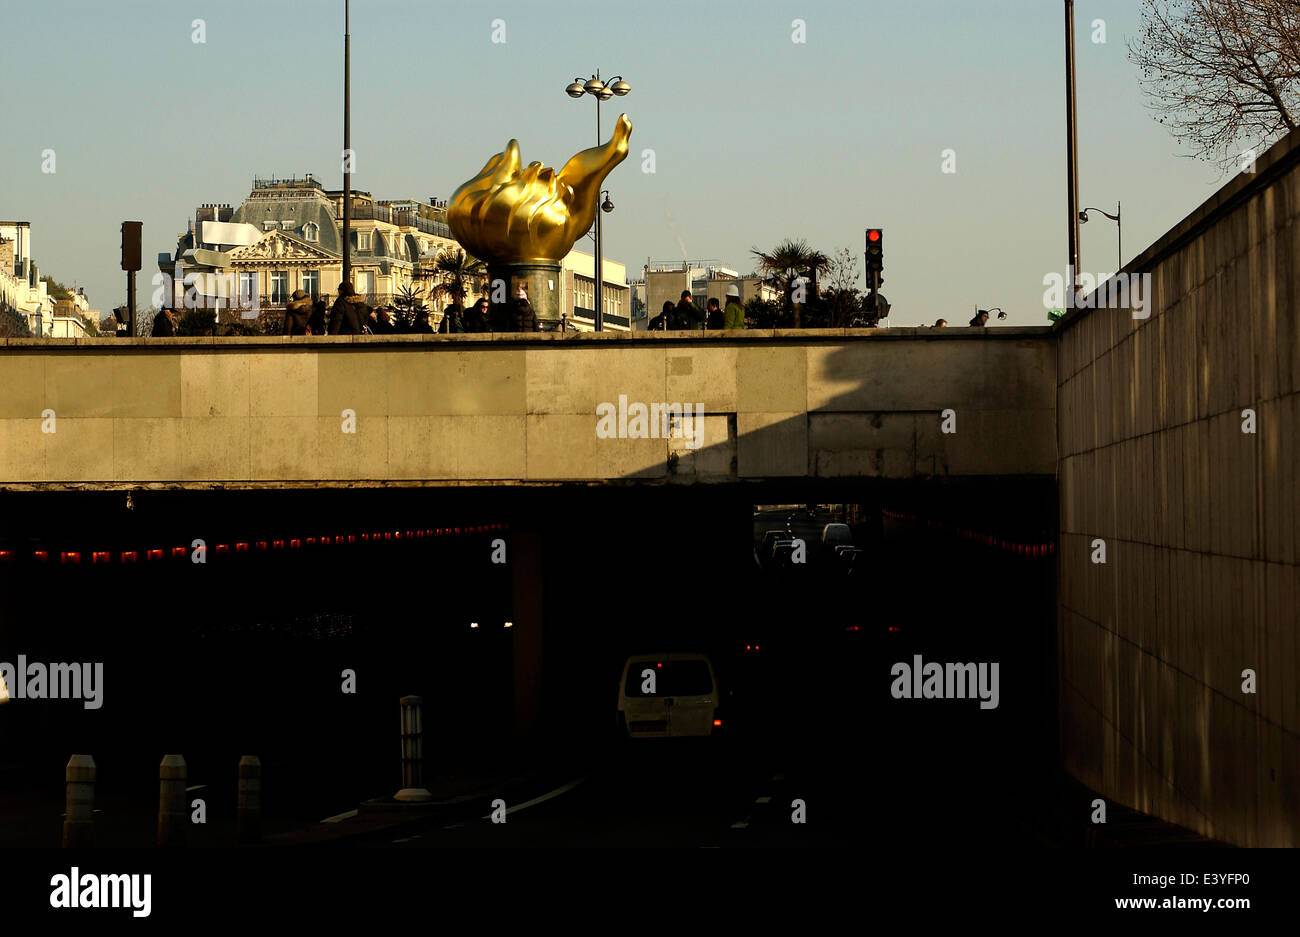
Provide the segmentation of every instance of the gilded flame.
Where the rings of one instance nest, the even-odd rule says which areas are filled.
[[[576,153],[558,173],[536,161],[521,170],[518,140],[511,139],[504,151],[493,156],[476,176],[459,187],[451,197],[446,218],[454,236],[469,254],[489,262],[559,261],[592,226],[604,178],[628,155],[631,122],[625,113],[618,118],[610,142]]]

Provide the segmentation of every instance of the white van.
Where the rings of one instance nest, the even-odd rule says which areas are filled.
[[[853,546],[851,528],[845,523],[829,523],[824,526],[821,539],[821,543],[823,547],[833,548],[837,546]]]
[[[618,726],[630,738],[701,737],[710,736],[723,725],[717,713],[719,702],[716,679],[709,656],[698,653],[673,652],[669,653],[632,655],[623,666],[618,699]]]

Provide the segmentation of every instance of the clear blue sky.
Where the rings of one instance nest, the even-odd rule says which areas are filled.
[[[441,0],[352,0],[352,140],[358,156],[354,184],[380,198],[446,197],[514,136],[525,160],[556,166],[595,141],[595,99],[570,100],[562,90],[575,76],[623,74],[633,92],[602,107],[605,135],[621,108],[633,119],[632,154],[607,180],[618,209],[606,219],[606,254],[638,274],[643,261],[681,258],[670,215],[691,259],[716,259],[746,272],[753,266],[749,249],[800,236],[828,254],[845,245],[860,255],[866,226],[884,227],[889,325],[964,324],[976,304],[1006,308],[1009,325],[1045,324],[1042,277],[1062,268],[1066,251],[1063,3],[1052,0],[748,0],[657,0],[653,3],[445,2]],[[34,256],[43,273],[86,286],[92,305],[106,313],[126,296],[118,261],[120,220],[144,222],[143,299],[156,253],[171,250],[198,203],[243,201],[253,176],[313,173],[328,187],[340,187],[342,0],[42,0],[5,15],[0,101],[8,128],[0,139],[0,219],[31,220]],[[1077,4],[1081,203],[1113,210],[1117,198],[1124,202],[1126,261],[1162,234],[1225,182],[1215,167],[1187,158],[1145,109],[1125,44],[1138,26],[1134,0],[1080,0]],[[1083,269],[1107,273],[1115,268],[1115,225],[1099,218],[1083,227]],[[956,150],[957,174],[941,174],[941,150]],[[1091,22],[1106,20],[1107,44],[1091,42]],[[56,150],[57,172],[42,174],[42,150]],[[193,19],[206,20],[206,44],[191,42]],[[657,173],[642,173],[640,152],[654,149]],[[806,21],[806,44],[790,41],[795,18]],[[506,43],[492,43],[492,20],[505,20]]]

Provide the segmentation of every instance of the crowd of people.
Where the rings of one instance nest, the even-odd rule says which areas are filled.
[[[435,332],[428,310],[419,307],[409,319],[390,306],[370,306],[348,281],[340,285],[337,297],[329,308],[324,299],[313,299],[303,290],[295,290],[286,306],[282,330],[283,335],[431,334]],[[467,309],[454,302],[445,309],[436,331],[443,334],[486,332],[531,332],[541,330],[525,289],[521,285],[513,302],[493,307],[484,296]],[[650,319],[647,330],[744,329],[747,324],[736,285],[727,289],[725,309],[716,298],[710,298],[703,314],[694,304],[690,290],[683,291],[678,303],[665,302],[660,314]],[[178,321],[173,310],[164,308],[154,318],[151,335],[155,337],[176,336]]]
[[[678,304],[666,300],[660,313],[649,320],[646,330],[686,330],[703,328],[733,330],[746,328],[745,311],[740,302],[738,286],[729,286],[726,292],[727,303],[724,310],[717,298],[710,298],[707,302],[706,310],[703,314],[694,304],[691,290],[682,291]]]
[[[281,333],[285,335],[434,334],[428,310],[417,308],[412,315],[402,315],[392,306],[370,306],[350,283],[344,281],[332,306],[328,306],[324,299],[313,299],[303,290],[295,290],[286,306]],[[486,297],[480,297],[467,311],[455,302],[445,309],[437,331],[443,333],[539,331],[539,323],[525,291],[521,286],[513,302],[493,309]],[[150,334],[154,337],[169,337],[177,335],[178,320],[173,310],[163,307],[155,317]]]

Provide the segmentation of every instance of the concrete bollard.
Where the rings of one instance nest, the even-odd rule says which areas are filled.
[[[186,798],[187,765],[182,755],[165,755],[159,767],[160,786],[157,841],[159,847],[184,847],[189,817]]]
[[[422,698],[417,696],[401,697],[402,788],[395,796],[396,800],[404,802],[418,802],[432,800],[432,794],[422,786],[423,755],[422,750]]]
[[[96,766],[92,756],[75,754],[70,759],[65,770],[66,792],[66,808],[62,834],[62,847],[67,848],[84,848],[92,846],[94,789],[96,777]]]
[[[257,756],[246,755],[241,757],[238,767],[237,826],[237,842],[249,844],[261,842],[261,763]]]

